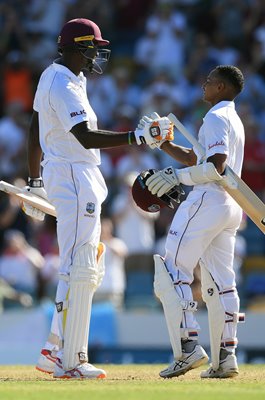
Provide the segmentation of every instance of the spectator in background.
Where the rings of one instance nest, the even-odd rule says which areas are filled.
[[[156,6],[155,12],[148,17],[147,18],[145,28],[147,33],[136,42],[135,51],[135,61],[138,65],[143,67],[153,74],[164,69],[169,70],[172,74],[177,75],[183,72],[183,68],[185,59],[185,41],[186,17],[184,13],[175,10],[174,1],[170,0],[158,0]]]
[[[124,156],[120,158],[116,165],[116,174],[117,178],[120,183],[126,182],[127,185],[133,175],[133,172],[137,172],[139,173],[144,170],[152,168],[158,168],[158,164],[155,157],[149,150],[145,148],[137,149],[133,146],[127,147],[127,151]],[[129,177],[129,181],[128,182],[127,177]],[[126,177],[124,181],[124,176]]]
[[[32,298],[29,294],[22,292],[16,290],[11,286],[4,280],[0,277],[0,314],[5,310],[3,309],[8,308],[9,305],[13,304],[20,305],[23,307],[31,307],[33,303],[33,299]]]
[[[186,74],[188,70],[189,76],[198,77],[204,76],[206,73],[216,65],[216,60],[210,52],[210,44],[211,42],[210,37],[202,33],[198,33],[198,34],[194,36],[192,45],[190,50],[188,53],[187,57]]]
[[[6,231],[10,230],[18,230],[23,233],[23,234],[28,241],[31,239],[33,231],[30,220],[21,209],[18,201],[12,197],[0,191],[0,256],[4,249],[4,238]]]
[[[27,35],[27,41],[28,45],[26,54],[36,78],[41,72],[45,68],[57,57],[57,48],[56,41],[58,33],[58,27],[63,25],[69,0],[32,0],[25,5],[26,11],[23,21],[24,29]]]
[[[253,35],[256,41],[260,44],[261,48],[261,56],[265,61],[265,9],[264,9],[262,14],[260,15],[259,16],[260,20],[258,24],[254,29]]]
[[[125,175],[123,183],[122,189],[118,195],[113,199],[111,211],[111,217],[114,223],[116,236],[121,239],[126,243],[128,250],[128,255],[137,254],[152,254],[155,243],[155,221],[158,217],[160,213],[149,213],[141,210],[135,203],[132,197],[131,190],[132,185],[138,173],[134,172]]]
[[[259,197],[265,199],[265,141],[262,141],[260,137],[260,130],[259,125],[255,119],[251,116],[244,121],[246,137],[244,156],[244,160],[242,172],[242,178],[252,189]]]
[[[125,104],[130,106],[137,110],[139,106],[139,101],[141,97],[142,93],[141,87],[133,81],[133,77],[129,67],[119,66],[112,71],[112,75],[114,80],[114,91],[112,94],[115,100],[115,109],[124,105]]]
[[[187,69],[184,75],[178,77],[175,81],[172,88],[171,86],[172,92],[173,100],[175,104],[184,110],[191,110],[192,106],[195,105],[198,100],[201,100],[201,86],[200,77],[193,75],[189,69]]]
[[[58,244],[56,239],[51,247],[50,246],[49,252],[46,253],[44,257],[44,262],[43,267],[40,271],[41,280],[42,282],[42,286],[40,289],[40,298],[48,298],[53,302],[56,294],[56,290],[58,283],[58,274],[60,265],[60,261]]]
[[[129,105],[125,104],[116,108],[113,115],[112,129],[115,131],[119,131],[123,132],[126,131],[133,130],[135,125],[138,121],[137,120],[138,117],[137,110]],[[127,153],[127,149],[118,147],[114,148],[106,149],[104,151],[108,153],[111,159],[112,164],[115,171],[115,176],[117,173],[117,165],[120,159]]]
[[[100,76],[97,74],[92,74],[87,81],[87,95],[91,104],[97,115],[99,120],[101,129],[109,128],[112,122],[113,117],[113,113],[115,109],[116,102],[115,101],[115,96],[112,94],[115,93],[115,85],[113,77],[107,74]]]
[[[111,34],[113,38],[114,47],[114,51],[113,55],[119,57],[123,57],[128,60],[131,59],[134,49],[134,45],[135,43],[141,35],[147,18],[151,10],[153,10],[154,4],[154,0],[130,0],[120,1],[120,0],[115,2],[115,8],[112,7],[114,25]]]
[[[227,40],[229,44],[239,48],[243,48],[245,36],[244,24],[246,15],[248,11],[248,2],[240,0],[217,0],[215,5],[213,7],[213,15],[215,19],[216,25],[216,33],[222,32]]]
[[[101,154],[101,161],[100,170],[103,175],[105,180],[109,182],[113,180],[112,179],[115,175],[113,166],[111,158],[108,152],[106,151],[102,151]]]
[[[41,223],[35,235],[35,243],[38,248],[43,256],[48,255],[46,254],[54,253],[54,251],[57,246],[56,224],[56,218],[53,217],[47,214],[42,225]]]
[[[26,5],[25,17],[23,21],[24,29],[27,33],[37,32],[43,34],[46,39],[52,42],[54,38],[57,38],[58,32],[58,26],[63,25],[68,5],[72,0],[31,0],[30,2],[26,1],[25,7]],[[56,45],[54,50],[57,51]],[[54,48],[54,42],[53,45]]]
[[[1,32],[0,45],[0,55],[1,59],[7,55],[11,51],[25,51],[27,42],[26,35],[20,20],[19,15],[16,8],[10,4],[7,4],[7,2],[1,2],[0,7],[0,16],[1,14],[0,23]]]
[[[242,68],[244,69],[246,78],[246,83],[244,91],[240,95],[238,100],[240,104],[244,103],[249,105],[251,111],[255,117],[263,111],[265,100],[265,83],[264,79],[251,64],[247,64],[243,63]]]
[[[21,105],[23,112],[27,112],[31,111],[33,102],[33,84],[31,70],[29,65],[27,64],[25,56],[22,51],[13,51],[8,53],[4,67],[3,74],[3,101],[5,106],[7,107],[11,104],[16,103],[22,104]]]
[[[87,85],[87,94],[92,106],[97,114],[100,122],[103,127],[113,129],[113,123],[117,124],[115,120],[115,115],[118,114],[119,108],[128,107],[137,110],[139,106],[139,102],[141,97],[142,92],[138,84],[133,83],[129,70],[125,67],[120,66],[113,69],[112,75],[97,76],[93,75],[91,79],[88,80]]]
[[[213,38],[212,45],[209,49],[209,56],[216,60],[216,64],[237,65],[239,61],[240,55],[240,54],[239,50],[234,47],[235,46],[230,45],[227,38],[223,32],[216,32],[216,33]]]
[[[25,147],[26,135],[26,128],[28,120],[27,116],[23,110],[23,104],[17,101],[9,104],[6,108],[6,113],[4,117],[0,119],[0,174],[10,180],[11,179],[16,177],[17,170],[23,173],[26,169],[26,151]]]
[[[17,230],[6,230],[4,237],[4,248],[0,258],[0,277],[16,290],[24,292],[32,296],[36,300],[38,300],[39,289],[40,285],[40,271],[44,264],[44,260],[39,251],[31,246],[27,242],[23,233]]]
[[[123,240],[114,236],[113,233],[114,228],[111,219],[107,218],[103,218],[101,224],[102,228],[101,233],[101,241],[106,245],[105,263],[106,267],[105,271],[105,275],[101,284],[94,296],[94,302],[99,302],[108,301],[115,307],[120,310],[123,306],[125,283],[125,277],[124,262],[127,255],[127,246]]]
[[[174,103],[173,96],[172,86],[167,82],[154,81],[150,86],[147,86],[144,94],[142,98],[141,111],[141,115],[150,115],[155,109],[158,114],[163,115],[167,115],[172,108]]]

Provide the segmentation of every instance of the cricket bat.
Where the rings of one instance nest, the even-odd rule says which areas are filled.
[[[12,195],[23,201],[25,203],[29,204],[34,207],[44,212],[45,213],[50,215],[56,217],[56,213],[55,209],[49,202],[42,198],[36,195],[29,192],[26,192],[22,189],[18,187],[1,180],[0,183],[0,190],[10,195]]]
[[[224,176],[228,179],[226,179],[215,182],[224,187],[224,188],[229,194],[239,205],[248,216],[264,234],[265,232],[265,205],[259,198],[239,176],[227,165]],[[177,118],[172,112],[168,116],[169,119],[173,124],[179,131],[193,146],[202,158],[205,156],[205,151],[203,147],[197,140],[185,127]],[[226,183],[229,182],[229,185]]]

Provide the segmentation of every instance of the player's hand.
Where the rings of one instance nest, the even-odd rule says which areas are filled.
[[[180,182],[173,167],[169,167],[162,170],[156,172],[152,175],[146,180],[146,184],[149,190],[153,195],[157,195],[159,197],[163,196],[165,194],[169,191],[174,187],[180,184]]]
[[[159,114],[155,112],[154,112],[149,116],[151,117],[145,116],[143,116],[140,120],[138,124],[137,128],[142,129],[143,129],[146,124],[161,118]],[[152,149],[156,148],[160,149],[162,144],[166,141],[168,140],[170,141],[174,139],[174,132],[173,128],[166,137],[165,139],[159,141],[155,141],[149,144],[149,147]]]
[[[158,143],[165,140],[174,140],[174,135],[173,126],[169,119],[165,117],[160,118],[160,117],[154,119],[144,116],[140,121],[135,131],[135,137],[138,145],[145,143],[144,144],[150,145],[154,143]]]
[[[40,221],[43,221],[45,217],[45,213],[38,209],[32,206],[31,205],[24,202],[23,201],[23,205],[22,209],[25,213],[27,215],[31,217],[32,218],[36,219]]]
[[[24,190],[29,192],[44,199],[48,201],[47,193],[46,192],[44,188],[43,183],[41,178],[35,179],[31,179],[29,178],[28,182],[29,182],[28,186],[25,187]],[[23,203],[23,208],[22,208],[25,213],[31,217],[36,219],[40,221],[43,221],[45,217],[45,213],[38,209],[24,202]]]

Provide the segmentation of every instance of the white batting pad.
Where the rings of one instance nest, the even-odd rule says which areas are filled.
[[[173,350],[174,358],[179,360],[182,356],[181,339],[181,330],[180,326],[182,321],[183,309],[181,304],[181,300],[178,295],[174,287],[172,278],[171,278],[163,260],[160,255],[154,255],[155,274],[154,277],[154,290],[155,294],[160,300],[163,306],[166,321],[170,339],[171,345]]]
[[[93,295],[98,286],[99,276],[98,267],[96,259],[97,255],[97,247],[89,244],[86,244],[79,249],[74,259],[70,274],[69,285],[69,297],[68,306],[64,336],[64,344],[63,367],[66,370],[73,369],[76,365],[80,363],[80,359],[87,360],[88,341],[90,320]]]
[[[211,354],[211,358],[213,369],[217,370],[219,366],[220,352],[221,340],[225,325],[225,311],[223,306],[221,303],[218,289],[210,274],[203,263],[200,260],[201,273],[202,297],[206,304],[208,312],[209,331],[210,339]]]

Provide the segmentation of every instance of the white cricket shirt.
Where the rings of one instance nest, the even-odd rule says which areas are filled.
[[[203,124],[199,130],[198,139],[199,143],[203,146],[206,151],[206,159],[211,156],[217,153],[227,155],[227,163],[239,177],[241,173],[243,161],[245,137],[243,125],[235,109],[235,103],[232,101],[221,101],[210,109],[203,119]],[[197,185],[193,188],[199,189],[204,188],[207,184],[207,190],[211,187],[216,190],[219,187],[213,183],[208,183],[203,185]],[[198,157],[198,165],[200,162],[200,157],[194,148],[194,151]]]
[[[97,118],[88,101],[86,90],[86,78],[82,72],[77,76],[65,66],[53,62],[42,74],[37,89],[34,100],[33,107],[39,114],[39,121],[40,143],[44,156],[44,164],[49,160],[66,160],[72,162],[84,162],[94,165],[100,165],[100,151],[97,149],[85,149],[74,136],[70,131],[72,127],[81,122],[87,121],[90,129],[97,129]]]

